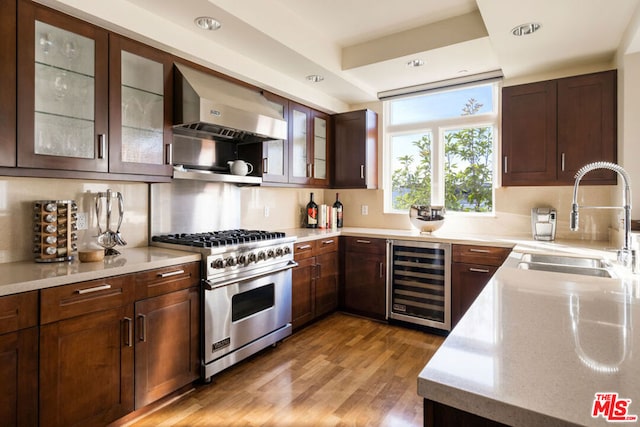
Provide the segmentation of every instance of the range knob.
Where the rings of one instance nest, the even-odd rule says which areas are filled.
[[[218,268],[224,268],[225,264],[224,260],[221,258],[217,258],[219,259],[214,260],[211,264],[212,267],[217,269]]]
[[[288,246],[287,246],[283,248],[284,254],[287,255],[291,253],[291,248]]]
[[[273,249],[269,249],[267,252],[267,259],[270,259],[275,257],[275,251]]]
[[[284,252],[282,248],[277,248],[276,251],[276,256],[278,257],[282,256]]]
[[[241,255],[237,257],[237,261],[239,265],[246,265],[247,261],[247,257],[245,255]]]
[[[226,265],[229,266],[235,266],[237,262],[236,258],[232,257],[228,257],[226,260]]]
[[[249,263],[254,262],[256,262],[257,258],[256,254],[252,252],[248,255],[248,261]]]
[[[266,258],[266,255],[264,251],[259,251],[257,256],[258,260],[258,261],[263,260],[267,259]]]

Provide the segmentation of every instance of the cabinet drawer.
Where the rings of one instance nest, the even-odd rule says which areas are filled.
[[[366,253],[377,254],[386,254],[386,240],[382,239],[359,237],[345,237],[346,249],[348,251],[362,252]]]
[[[11,332],[37,325],[38,313],[38,290],[28,292],[0,297],[0,334]]]
[[[294,246],[294,256],[295,260],[305,259],[312,256],[316,246],[316,241],[295,242]]]
[[[78,283],[45,289],[41,290],[41,324],[53,322],[64,319],[108,309],[120,307],[133,302],[134,298],[134,275],[125,275]]]
[[[141,272],[135,275],[136,293],[136,300],[142,299],[196,286],[198,286],[200,278],[200,270],[198,262],[173,266]]]
[[[319,239],[315,241],[315,248],[314,255],[324,254],[325,253],[336,252],[338,249],[338,236],[335,237]]]
[[[473,245],[452,245],[452,261],[473,264],[496,266],[500,266],[511,252],[511,248]]]

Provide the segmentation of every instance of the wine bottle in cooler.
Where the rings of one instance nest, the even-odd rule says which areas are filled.
[[[333,206],[335,209],[336,207],[337,215],[336,225],[339,229],[343,227],[343,205],[339,200],[339,193],[336,193],[336,200]]]
[[[310,192],[310,202],[306,205],[307,219],[307,228],[317,228],[318,224],[318,205],[314,201],[314,194]]]

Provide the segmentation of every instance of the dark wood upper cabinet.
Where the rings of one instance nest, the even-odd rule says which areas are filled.
[[[0,93],[0,166],[16,167],[16,51],[16,0],[3,1],[0,16],[0,79],[3,83],[3,87]]]
[[[18,0],[18,32],[20,36],[17,43],[19,54],[17,63],[18,81],[17,117],[18,121],[18,166],[22,167],[100,172],[108,172],[108,31],[26,0]]]
[[[502,89],[502,145],[503,163],[502,184],[506,186],[511,185],[528,185],[532,183],[550,183],[556,180],[556,88],[555,82],[541,82],[524,85],[507,87]]]
[[[558,180],[572,184],[576,173],[581,167],[591,162],[600,161],[616,162],[617,131],[616,70],[601,73],[591,74],[558,80],[558,153],[560,165],[558,172]],[[606,170],[595,170],[584,176],[582,183],[616,184],[616,176],[614,172]]]
[[[172,176],[172,167],[169,163],[169,145],[172,141],[173,83],[171,57],[166,53],[114,34],[110,34],[109,81],[109,128],[110,132],[109,153],[109,172]]]
[[[372,189],[377,188],[377,138],[378,134],[377,119],[377,114],[369,109],[333,115],[334,139],[334,151],[333,188],[361,188]]]
[[[289,102],[289,173],[288,182],[292,184],[299,184],[323,187],[328,186],[331,169],[330,116],[297,103]]]
[[[601,161],[616,162],[617,156],[616,70],[502,88],[502,182],[504,186],[527,185],[572,185],[578,169],[590,162]],[[584,177],[584,182],[594,184],[616,184],[616,178],[611,171],[594,171]]]

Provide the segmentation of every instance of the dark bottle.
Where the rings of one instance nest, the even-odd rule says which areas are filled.
[[[335,207],[337,212],[336,218],[337,217],[336,221],[336,225],[339,229],[343,227],[343,205],[339,200],[339,193],[336,193],[336,200],[334,204],[333,205],[334,209]]]
[[[307,215],[307,228],[317,228],[318,224],[318,205],[314,202],[313,197],[313,193],[310,193],[310,200],[306,207]]]

